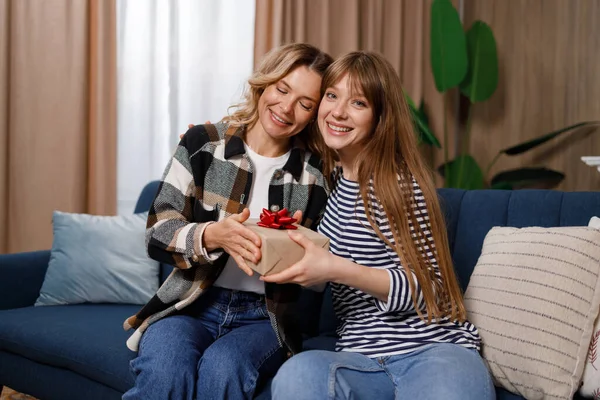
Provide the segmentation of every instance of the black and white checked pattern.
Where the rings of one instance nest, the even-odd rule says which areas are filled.
[[[150,257],[163,263],[177,266],[150,301],[135,315],[127,319],[124,324],[124,329],[137,328],[127,343],[130,349],[136,350],[142,335],[149,325],[191,304],[215,282],[227,261],[228,254],[222,252],[214,262],[204,258],[199,247],[200,232],[207,222],[220,220],[243,210],[249,198],[252,182],[253,166],[245,150],[243,139],[246,129],[221,122],[216,124],[198,125],[190,129],[184,136],[167,167],[150,210],[147,225],[146,240]],[[276,206],[280,209],[287,208],[292,213],[299,209],[303,211],[303,225],[315,229],[323,213],[328,193],[319,158],[306,150],[301,142],[295,140],[288,159],[283,168],[275,172],[269,184],[269,204],[264,204],[265,208]],[[307,324],[289,316],[298,314],[296,308],[301,292],[299,285],[279,285],[267,283],[265,287],[266,302],[272,324],[281,343],[294,353],[301,349],[301,325]]]

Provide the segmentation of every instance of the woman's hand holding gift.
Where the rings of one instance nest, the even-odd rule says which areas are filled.
[[[272,275],[262,276],[260,279],[266,282],[281,283],[295,283],[305,287],[316,286],[329,281],[333,281],[334,270],[337,257],[333,255],[327,250],[316,245],[302,234],[291,229],[288,234],[292,240],[304,248],[305,252],[304,256],[300,261],[283,271]]]
[[[261,247],[261,239],[256,233],[242,225],[250,217],[250,211],[246,208],[239,214],[234,214],[218,222],[208,225],[204,231],[203,240],[204,246],[207,251],[212,251],[221,248],[231,256],[236,262],[239,268],[243,270],[248,276],[252,276],[253,272],[246,263],[246,259],[257,264],[261,257],[260,245]]]
[[[305,254],[300,261],[281,272],[272,275],[262,276],[261,280],[280,284],[287,283],[294,283],[306,287],[320,287],[323,283],[331,282],[342,284],[356,288],[382,301],[388,301],[390,282],[389,272],[385,269],[366,267],[355,263],[351,260],[331,254],[328,250],[316,245],[301,233],[294,231],[288,231],[289,238],[304,248]]]
[[[260,249],[261,243],[260,237],[250,230],[241,224],[250,217],[249,211],[246,207],[241,214],[235,214],[223,220],[208,226],[205,231],[203,237],[203,244],[207,251],[211,251],[221,248],[231,256],[236,262],[239,268],[243,270],[248,276],[252,276],[253,272],[246,263],[247,260],[257,264],[261,258],[261,253]],[[302,221],[303,214],[301,210],[297,210],[292,217],[295,221],[300,222]],[[188,124],[188,129],[194,128],[195,124]],[[178,138],[182,139],[185,134],[180,134]],[[206,121],[205,124],[210,124],[210,121]]]

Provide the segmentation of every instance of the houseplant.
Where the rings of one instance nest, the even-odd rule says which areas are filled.
[[[461,22],[457,11],[450,0],[433,0],[431,7],[430,55],[432,72],[437,92],[442,93],[444,114],[443,119],[443,141],[444,163],[437,169],[444,179],[444,186],[468,189],[494,188],[503,189],[511,189],[536,186],[553,187],[559,184],[564,178],[564,173],[543,167],[525,167],[500,172],[491,177],[489,175],[492,167],[501,156],[517,156],[540,146],[557,137],[587,126],[600,125],[598,121],[580,122],[513,146],[500,150],[484,171],[470,153],[471,124],[474,106],[490,98],[494,93],[498,84],[498,61],[495,38],[491,29],[484,21],[476,20],[466,32]],[[462,145],[457,156],[451,160],[448,149],[448,133],[446,107],[448,92],[456,88],[467,101],[460,103],[468,105],[466,124],[460,133]],[[423,103],[418,106],[407,96],[416,127],[422,142],[440,148],[442,147],[428,125],[428,120]]]

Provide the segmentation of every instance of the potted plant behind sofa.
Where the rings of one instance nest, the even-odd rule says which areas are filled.
[[[489,178],[491,168],[501,155],[514,156],[519,155],[531,150],[561,135],[589,126],[600,125],[600,121],[581,122],[504,149],[500,150],[484,171],[470,153],[471,124],[474,105],[490,98],[495,92],[498,82],[498,62],[495,38],[489,25],[477,19],[465,33],[457,11],[449,0],[433,0],[431,7],[430,55],[432,72],[437,90],[442,93],[444,114],[443,119],[443,136],[444,162],[437,170],[445,180],[444,187],[471,189],[491,188],[498,189],[513,189],[536,186],[555,187],[565,178],[564,173],[543,167],[525,167],[503,171]],[[448,134],[446,108],[447,92],[455,88],[459,89],[462,96],[468,100],[468,111],[465,129],[462,133],[462,147],[458,156],[451,160],[448,153]],[[428,120],[422,101],[419,107],[406,95],[420,139],[424,143],[441,148],[440,144],[428,125]]]

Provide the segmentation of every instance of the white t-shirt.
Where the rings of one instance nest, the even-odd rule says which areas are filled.
[[[247,205],[250,211],[250,218],[259,218],[263,208],[268,208],[268,202],[269,186],[273,176],[277,170],[280,170],[286,163],[290,155],[291,151],[281,156],[272,158],[263,156],[255,152],[245,143],[245,150],[254,168],[252,176],[252,184]],[[246,291],[264,294],[264,283],[259,280],[260,275],[254,271],[252,276],[246,275],[237,265],[234,259],[230,256],[222,272],[214,284],[216,286],[235,290]]]

